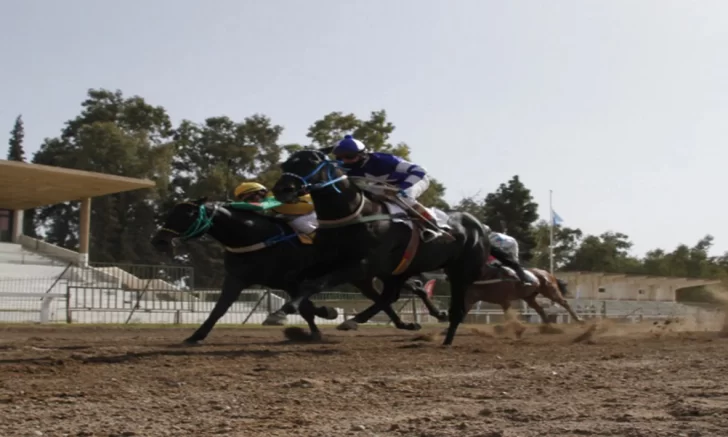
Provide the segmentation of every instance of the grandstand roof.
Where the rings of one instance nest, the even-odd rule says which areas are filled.
[[[155,183],[149,180],[126,177],[38,164],[32,164],[14,161],[0,160],[0,208],[22,210],[47,205],[145,188],[155,187]]]

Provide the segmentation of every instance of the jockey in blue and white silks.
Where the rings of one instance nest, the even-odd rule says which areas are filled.
[[[430,221],[432,225],[437,228],[437,222],[428,209],[421,205],[417,200],[429,187],[430,179],[424,168],[391,154],[378,152],[368,152],[365,144],[359,140],[355,139],[350,135],[346,135],[331,151],[347,170],[347,176],[364,177],[371,180],[375,180],[399,187],[404,195],[400,197],[405,203]],[[365,189],[374,194],[382,195],[387,194],[384,189],[374,185],[369,185]],[[438,235],[439,230],[434,234]]]

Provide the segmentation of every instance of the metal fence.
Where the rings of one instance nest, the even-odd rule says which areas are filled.
[[[94,264],[85,268],[68,265],[55,267],[54,274],[43,277],[0,279],[0,322],[121,323],[170,324],[200,324],[207,318],[220,296],[220,289],[198,289],[194,287],[194,271],[189,267],[106,264]],[[610,318],[628,322],[672,318],[708,318],[717,316],[719,310],[694,307],[673,302],[631,301],[606,301],[569,299],[570,304],[581,318]],[[277,311],[288,300],[284,292],[273,290],[254,289],[243,291],[218,323],[229,324],[260,324],[273,312]],[[360,294],[329,291],[316,295],[313,299],[316,304],[337,308],[340,316],[334,320],[317,319],[320,324],[339,324],[373,304]],[[406,322],[437,323],[419,299],[405,294],[394,305],[395,312]],[[499,306],[480,302],[468,313],[465,323],[499,323],[505,318]],[[568,314],[558,306],[544,302],[545,309],[552,321],[566,323],[570,321]],[[514,309],[519,310],[521,320],[540,323],[538,316],[522,302],[513,302]],[[436,306],[446,310],[449,305],[449,296],[436,296],[433,300]],[[369,323],[384,324],[390,323],[389,317],[380,312]],[[305,323],[299,315],[291,315],[286,318],[289,324]]]

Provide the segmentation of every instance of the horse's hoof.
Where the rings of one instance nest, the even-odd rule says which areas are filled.
[[[321,332],[312,332],[310,336],[311,340],[311,341],[316,342],[322,341],[322,336]]]
[[[347,320],[336,327],[337,330],[344,331],[354,331],[358,330],[358,323],[352,320]]]
[[[422,328],[420,324],[416,323],[405,323],[407,324],[403,324],[402,329],[407,330],[414,331],[418,331]]]
[[[324,307],[324,318],[327,320],[335,320],[338,318],[339,314],[336,308],[330,307]]]
[[[266,318],[261,325],[266,326],[282,326],[286,324],[287,317],[284,315],[281,316],[272,314],[270,316],[266,317]]]
[[[445,311],[440,311],[437,316],[436,315],[438,321],[442,323],[445,323],[449,321],[449,317],[447,312]]]
[[[286,314],[294,314],[297,312],[297,308],[292,304],[288,302],[283,305],[279,311],[281,311]]]
[[[182,342],[183,345],[193,346],[195,345],[199,345],[199,342],[203,339],[197,339],[193,337],[189,337]]]

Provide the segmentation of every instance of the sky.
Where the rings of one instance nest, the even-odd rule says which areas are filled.
[[[456,0],[208,0],[111,0],[5,0],[0,20],[0,128],[9,132],[18,113],[24,117],[27,153],[32,156],[45,137],[57,136],[65,121],[76,116],[89,88],[121,89],[126,96],[141,95],[150,103],[164,106],[174,121],[225,115],[237,120],[261,112],[285,128],[282,141],[306,143],[307,127],[332,110],[367,117],[371,111],[385,109],[396,128],[392,139],[412,146],[412,159],[445,185],[449,203],[474,194],[484,195],[517,174],[531,190],[542,217],[548,218],[549,191],[553,189],[553,206],[566,225],[595,235],[610,230],[626,233],[634,243],[633,254],[640,255],[653,248],[672,249],[680,243],[693,244],[710,232],[716,239],[712,254],[728,251],[727,204],[722,196],[728,163],[728,1],[615,0]]]

